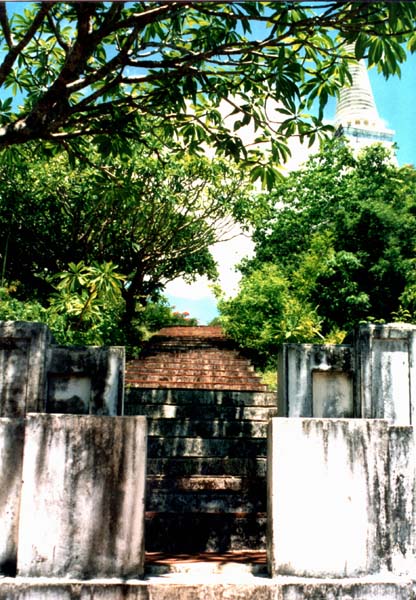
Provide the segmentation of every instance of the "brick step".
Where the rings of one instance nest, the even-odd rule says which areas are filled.
[[[191,376],[210,375],[215,374],[216,376],[233,378],[240,377],[254,377],[260,382],[260,377],[255,374],[253,369],[235,367],[231,368],[224,367],[221,365],[211,366],[213,365],[200,365],[193,363],[185,369],[182,363],[175,365],[170,364],[150,365],[145,360],[142,364],[129,367],[126,371],[126,375],[130,378],[143,374],[162,375],[168,373],[173,376],[181,376],[185,372],[187,376]]]
[[[265,513],[207,514],[192,513],[188,514],[156,513],[147,512],[145,516],[145,529],[146,551],[151,552],[168,552],[177,554],[201,552],[207,551],[220,552],[243,550],[264,550],[266,546],[266,529],[267,519]]]
[[[195,342],[193,340],[186,343],[178,342],[174,341],[161,343],[152,343],[142,350],[141,356],[145,356],[163,353],[186,353],[190,352],[199,353],[232,353],[238,356],[238,352],[226,346],[218,347],[207,341]]]
[[[181,325],[177,325],[175,326],[171,326],[165,327],[158,331],[154,337],[162,337],[164,338],[173,336],[178,337],[182,336],[189,337],[187,336],[207,337],[211,338],[216,337],[224,339],[225,335],[220,325],[187,326]]]
[[[143,365],[156,366],[172,365],[179,368],[185,365],[191,367],[195,365],[209,367],[223,365],[225,369],[230,366],[238,366],[253,371],[254,369],[250,363],[244,359],[235,357],[228,357],[221,353],[213,355],[209,355],[206,353],[196,353],[193,355],[186,353],[180,355],[171,353],[145,357],[139,360],[127,362],[126,367],[127,370]]]
[[[246,439],[236,438],[232,440],[226,439],[182,438],[183,437],[163,438],[148,436],[148,458],[198,457],[229,457],[254,458],[267,455],[267,440],[263,439]]]
[[[175,389],[142,389],[133,387],[126,389],[125,398],[125,404],[164,404],[189,405],[201,405],[205,411],[206,405],[238,407],[243,406],[268,406],[272,408],[277,408],[277,394],[274,392],[249,392],[229,390],[197,390],[189,389],[185,390]]]
[[[136,358],[130,360],[129,362],[139,361],[144,359],[157,359],[162,356],[163,357],[172,356],[177,358],[184,357],[194,358],[200,356],[205,356],[209,359],[211,358],[215,359],[219,357],[224,359],[250,362],[248,358],[239,351],[232,349],[213,347],[193,347],[189,346],[178,349],[172,346],[163,348],[153,346],[149,346],[142,349],[140,355]]]
[[[233,347],[235,348],[235,344],[228,339],[216,336],[211,338],[206,336],[196,335],[169,336],[157,335],[153,335],[150,339],[148,343],[149,346],[161,346],[165,345],[169,346],[174,345],[207,345],[211,347],[223,346],[228,348]]]
[[[239,379],[256,382],[261,382],[260,377],[253,372],[243,369],[211,368],[200,369],[197,365],[190,369],[184,367],[178,368],[174,368],[169,364],[157,369],[150,368],[144,364],[140,368],[130,369],[126,370],[126,378],[130,378],[135,375],[146,377],[150,375],[157,378],[170,377],[180,380],[191,381],[197,378],[210,380],[214,375],[219,382],[224,381]]]
[[[259,477],[261,478],[266,476],[267,463],[265,457],[237,458],[232,458],[228,457],[222,458],[193,457],[183,458],[179,457],[159,458],[155,458],[149,457],[147,463],[147,472],[148,476],[156,475],[154,476],[162,475],[166,477],[183,477],[206,476],[231,476],[255,478]]]
[[[226,514],[240,512],[244,513],[257,512],[266,512],[266,491],[263,493],[252,493],[252,494],[224,491],[199,491],[185,492],[166,490],[157,490],[154,494],[151,490],[146,493],[146,510],[153,512],[195,513]]]
[[[148,475],[146,479],[146,491],[153,493],[157,490],[189,492],[198,492],[211,490],[221,492],[244,492],[252,495],[254,489],[265,497],[266,491],[266,481],[264,477],[246,477],[231,475],[197,475],[174,477],[168,477],[164,475]]]
[[[194,389],[198,390],[239,391],[266,391],[268,387],[258,384],[250,384],[230,383],[214,384],[200,383],[194,384],[190,382],[158,382],[134,381],[134,382],[126,380],[126,384],[133,387],[152,389]]]
[[[230,384],[256,384],[261,387],[258,377],[238,377],[218,375],[214,372],[201,372],[197,375],[190,375],[186,372],[182,372],[176,375],[168,368],[162,373],[145,372],[140,375],[135,376],[127,372],[125,378],[125,383],[139,383],[143,381],[147,383],[155,382],[156,383],[174,383],[211,384],[225,385]]]
[[[233,407],[225,406],[178,405],[163,404],[155,405],[132,403],[125,403],[124,412],[125,416],[134,416],[138,415],[147,416],[149,420],[155,418],[168,418],[170,419],[181,418],[197,419],[203,417],[207,420],[220,418],[228,421],[242,419],[242,420],[265,421],[273,417],[277,416],[277,408],[254,406],[250,407],[238,406]]]
[[[167,353],[171,354],[175,353],[192,354],[210,354],[227,355],[236,357],[243,359],[242,354],[237,349],[224,346],[225,345],[218,346],[211,344],[204,343],[202,347],[199,343],[195,345],[191,343],[183,344],[174,342],[166,345],[153,343],[146,346],[142,349],[139,359],[145,356],[159,355],[162,353]]]
[[[175,418],[157,418],[148,420],[148,434],[152,436],[173,437],[191,437],[214,438],[266,438],[268,421],[256,421],[236,419],[232,420],[212,419],[198,420],[186,418],[185,419]]]

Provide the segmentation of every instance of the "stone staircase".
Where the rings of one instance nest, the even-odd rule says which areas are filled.
[[[180,327],[163,329],[151,339],[140,358],[129,362],[126,367],[125,415],[147,415],[149,431],[146,522],[146,551],[151,552],[186,553],[261,550],[265,549],[266,505],[266,431],[268,419],[277,413],[276,393],[268,393],[250,363],[216,327]]]

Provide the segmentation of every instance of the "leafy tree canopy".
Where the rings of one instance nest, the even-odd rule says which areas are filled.
[[[237,296],[228,300],[220,299],[218,307],[221,315],[220,322],[225,331],[243,347],[255,352],[254,358],[260,366],[265,366],[270,359],[275,359],[279,345],[283,342],[307,342],[316,337],[320,330],[320,322],[316,311],[306,302],[302,302],[291,289],[290,282],[283,272],[277,265],[270,263],[265,263],[242,279]]]
[[[126,304],[125,320],[128,324],[134,316],[137,302],[144,305],[148,300],[156,297],[167,282],[179,276],[192,280],[198,274],[214,278],[216,274],[216,264],[209,251],[211,244],[230,235],[233,212],[249,201],[248,188],[242,172],[220,160],[211,161],[205,157],[189,157],[166,162],[144,156],[138,148],[130,159],[113,158],[110,166],[98,154],[93,158],[100,168],[77,162],[71,165],[66,154],[62,153],[50,159],[32,161],[30,153],[18,162],[4,163],[0,168],[0,226],[3,233],[0,243],[3,282],[19,281],[18,294],[21,299],[46,299],[52,290],[50,277],[59,272],[68,271],[68,264],[81,265],[80,279],[85,276],[82,265],[91,268],[93,263],[117,265],[116,272],[123,275],[122,295]],[[70,269],[74,278],[76,270]]]
[[[416,277],[415,264],[416,234],[416,171],[410,166],[399,168],[393,165],[386,150],[378,144],[367,148],[355,159],[343,140],[334,140],[325,144],[321,152],[310,158],[304,168],[291,174],[277,186],[273,193],[264,197],[259,210],[250,213],[254,227],[255,257],[241,265],[243,276],[240,291],[236,298],[220,305],[225,326],[231,333],[239,329],[243,338],[247,327],[257,327],[258,333],[249,335],[256,340],[261,339],[261,331],[269,331],[275,343],[295,331],[279,306],[290,298],[289,306],[292,311],[298,305],[316,316],[318,325],[308,341],[335,334],[341,330],[348,331],[361,320],[416,320]],[[269,294],[274,300],[261,304],[265,268],[275,273],[267,285],[274,288]],[[244,298],[249,287],[252,306]],[[244,301],[244,314],[239,304]]]
[[[40,141],[52,148],[62,146],[73,152],[88,155],[92,138],[104,154],[128,152],[131,138],[151,147],[155,134],[166,143],[176,139],[197,153],[206,141],[228,156],[244,158],[253,165],[258,158],[254,151],[246,150],[237,135],[239,128],[250,123],[257,129],[259,139],[270,143],[274,160],[287,155],[287,135],[314,136],[322,127],[322,110],[328,98],[348,81],[348,59],[365,57],[387,75],[398,73],[406,55],[403,43],[412,53],[416,47],[415,2],[322,1],[252,2],[184,2],[171,0],[158,2],[40,2],[17,8],[15,3],[0,2],[0,29],[2,36],[0,75],[1,102],[0,149],[32,141]],[[272,132],[265,108],[265,100],[277,102],[282,107],[283,122],[274,124]],[[235,118],[234,133],[226,130],[219,107],[223,101]],[[318,118],[308,114],[316,98],[321,109]],[[346,43],[355,42],[355,57],[347,55]]]
[[[57,342],[64,345],[124,345],[130,340],[134,345],[127,348],[128,355],[136,357],[139,353],[143,340],[147,340],[153,333],[166,326],[187,326],[198,325],[198,321],[186,312],[177,312],[162,295],[156,302],[150,302],[138,312],[133,325],[134,335],[121,327],[121,321],[124,305],[122,298],[122,278],[114,270],[116,266],[110,263],[87,265],[81,262],[77,264],[71,263],[67,270],[56,277],[55,292],[49,297],[49,306],[45,306],[35,299],[19,300],[16,296],[16,285],[0,286],[0,320],[40,322],[47,324]]]

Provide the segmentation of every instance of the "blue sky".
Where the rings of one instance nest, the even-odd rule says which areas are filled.
[[[402,77],[391,77],[387,80],[373,68],[368,71],[376,103],[380,117],[385,120],[387,126],[395,131],[395,140],[398,146],[397,157],[400,166],[407,164],[416,165],[416,55],[409,55],[407,62],[402,67]],[[189,312],[192,316],[197,318],[200,324],[206,324],[217,315],[216,302],[213,296],[203,296],[199,298],[183,297],[168,294],[168,300],[177,310]],[[327,107],[326,116],[329,120],[335,116],[335,100],[331,100]],[[224,254],[228,251],[224,245]],[[194,296],[191,289],[189,296]]]

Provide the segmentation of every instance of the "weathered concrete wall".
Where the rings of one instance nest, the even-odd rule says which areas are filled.
[[[139,577],[143,572],[144,550],[144,514],[146,447],[146,422],[144,417],[110,417],[31,414],[26,417],[26,426],[23,467],[23,482],[20,512],[17,571],[19,576],[92,578],[99,577]]]
[[[278,415],[284,417],[350,418],[357,415],[354,403],[354,372],[355,368],[353,350],[351,346],[346,345],[283,344],[278,357]]]
[[[410,574],[414,566],[413,494],[415,479],[413,440],[413,427],[390,428],[387,421],[355,419],[296,419],[276,418],[271,420],[269,429],[268,470],[268,556],[271,576],[292,575],[304,577],[356,577],[392,571],[396,574]]]
[[[27,411],[38,411],[43,410],[46,388],[46,350],[51,341],[51,335],[46,325],[39,323],[16,322],[0,321],[0,417],[23,417]]]
[[[361,325],[355,329],[352,344],[335,345],[285,344],[279,354],[278,363],[279,380],[278,413],[283,417],[349,418],[354,417],[387,419],[398,425],[410,425],[416,423],[416,325],[394,323],[386,325]]]
[[[0,417],[24,417],[27,412],[45,412],[71,414],[123,415],[124,389],[125,351],[123,347],[61,347],[54,344],[52,336],[46,325],[40,323],[20,322],[0,322]]]
[[[389,426],[388,474],[389,526],[389,543],[391,555],[391,572],[400,574],[409,572],[409,566],[415,568],[413,553],[416,552],[416,528],[415,511],[416,507],[415,488],[415,475],[416,469],[415,452],[414,427],[400,426]]]
[[[46,413],[107,415],[114,416],[123,414],[125,351],[123,347],[87,347],[83,348],[50,346],[48,350],[47,371],[47,388]]]
[[[416,422],[416,326],[407,324],[395,323],[386,325],[361,325],[355,337],[355,350],[358,368],[357,374],[361,408],[360,415],[365,418],[384,418],[401,425],[408,425]]]
[[[293,578],[283,578],[279,581],[256,578],[247,582],[243,580],[237,581],[223,580],[207,581],[206,575],[198,580],[187,581],[179,580],[174,582],[162,581],[121,582],[117,581],[106,582],[54,581],[21,581],[3,580],[0,587],[0,600],[414,600],[411,581],[396,579],[392,581],[385,577],[377,581],[353,580],[322,581]]]
[[[13,575],[16,571],[19,511],[22,474],[24,430],[24,420],[1,418],[0,423],[0,575]]]

